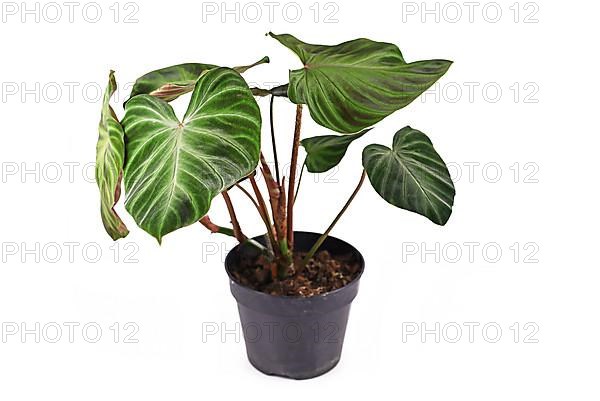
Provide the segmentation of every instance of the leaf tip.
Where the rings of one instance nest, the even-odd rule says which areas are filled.
[[[436,221],[432,220],[431,221],[440,226],[445,226],[449,220],[452,213],[452,211],[451,209],[447,216],[443,216],[442,219]]]
[[[116,86],[116,84],[115,71],[111,69],[109,71],[108,77],[109,81],[109,85]]]
[[[123,227],[123,229],[124,230],[113,233],[109,233],[109,234],[113,240],[114,241],[127,237],[129,233],[129,230],[125,227]]]
[[[450,60],[440,60],[443,62],[445,69],[445,71],[449,71],[447,70],[452,66],[454,62]]]
[[[283,36],[283,34],[276,34],[271,31],[270,31],[264,35],[266,36],[270,36],[270,37],[275,39],[279,41],[281,36]]]

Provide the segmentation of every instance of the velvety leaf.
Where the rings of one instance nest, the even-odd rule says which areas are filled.
[[[354,133],[373,125],[395,111],[408,105],[433,84],[448,70],[452,62],[444,60],[431,60],[406,63],[398,47],[392,44],[363,39],[358,39],[331,46],[307,44],[288,34],[277,35],[269,34],[298,55],[304,65],[302,69],[290,71],[288,94],[291,101],[297,104],[307,104],[312,118],[320,125],[341,133]]]
[[[120,193],[120,183],[122,174],[124,157],[124,132],[110,104],[110,98],[116,90],[116,82],[113,71],[110,71],[108,84],[104,94],[100,121],[98,130],[99,134],[96,151],[95,177],[101,195],[101,215],[104,227],[113,240],[125,237],[130,232],[114,210],[114,206],[118,201]]]
[[[363,152],[363,164],[372,185],[379,195],[393,205],[423,215],[438,225],[444,225],[450,217],[454,200],[455,190],[446,165],[436,151],[428,137],[419,131],[407,126],[396,133],[394,137],[392,149],[379,145],[374,144],[366,147]]]
[[[214,68],[201,75],[197,82],[183,120],[179,121],[170,105],[157,97],[143,94],[134,97],[127,103],[123,125],[125,129],[127,158],[124,177],[126,196],[126,208],[140,227],[161,241],[164,235],[177,229],[196,222],[208,212],[212,199],[222,191],[252,172],[258,163],[260,143],[261,118],[258,106],[243,78],[234,70],[227,68]]]
[[[361,137],[371,129],[368,129],[356,134],[342,135],[329,135],[307,138],[301,141],[301,143],[307,153],[305,164],[309,172],[314,173],[321,173],[327,171],[339,164],[346,152],[350,144],[355,140]]]
[[[130,99],[139,94],[148,94],[159,98],[168,102],[173,100],[180,96],[193,90],[196,82],[200,75],[208,70],[219,67],[213,64],[191,63],[185,63],[164,68],[150,72],[137,79],[133,87],[130,95]],[[253,67],[261,64],[270,62],[268,57],[263,57],[262,59],[250,65],[235,67],[233,69],[240,73],[244,72]]]

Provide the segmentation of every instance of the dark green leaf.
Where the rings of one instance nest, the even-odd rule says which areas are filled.
[[[196,222],[208,212],[212,199],[221,192],[252,172],[259,161],[261,118],[258,106],[243,78],[234,70],[227,68],[214,68],[201,75],[197,82],[183,120],[179,121],[170,105],[161,99],[144,94],[133,97],[127,104],[123,125],[125,129],[127,158],[124,179],[127,197],[126,208],[140,227],[161,241],[164,235],[177,229]]]
[[[379,195],[393,205],[423,215],[438,225],[444,225],[450,217],[454,200],[455,190],[446,165],[436,151],[428,137],[419,131],[407,126],[396,133],[394,137],[392,149],[379,145],[368,145],[363,152],[363,164],[372,185]]]
[[[305,163],[309,172],[314,173],[322,173],[338,165],[345,154],[349,145],[355,140],[361,137],[371,129],[368,129],[356,134],[342,135],[330,135],[307,138],[301,141],[301,143],[307,153]]]
[[[444,60],[431,60],[406,63],[398,47],[392,44],[363,39],[358,39],[332,46],[307,44],[288,34],[279,35],[269,34],[297,54],[304,65],[302,69],[290,71],[288,95],[291,101],[297,104],[307,104],[312,118],[320,125],[341,133],[354,133],[366,128],[372,126],[395,111],[408,105],[433,84],[448,70],[452,62]]]

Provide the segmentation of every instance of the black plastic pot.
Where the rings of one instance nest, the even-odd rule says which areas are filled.
[[[238,265],[241,257],[253,257],[258,251],[250,245],[238,245],[230,251],[225,260],[225,266],[230,279],[231,292],[237,301],[249,361],[256,368],[265,374],[297,379],[306,379],[316,377],[332,369],[339,362],[351,303],[357,294],[360,277],[364,268],[364,258],[354,247],[339,239],[329,236],[319,249],[329,251],[331,255],[352,255],[359,264],[361,270],[355,280],[343,287],[332,292],[310,297],[273,296],[242,286],[235,281],[231,273]],[[294,240],[296,251],[308,251],[321,234],[306,232],[295,232]],[[253,238],[264,244],[264,236]]]

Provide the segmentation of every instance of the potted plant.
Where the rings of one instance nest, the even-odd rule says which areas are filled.
[[[161,242],[164,235],[198,221],[212,232],[235,237],[239,243],[228,255],[225,264],[232,292],[237,300],[250,362],[264,373],[293,378],[310,378],[328,371],[339,361],[350,304],[357,293],[359,280],[364,268],[363,258],[355,248],[329,234],[357,194],[366,177],[378,194],[390,204],[422,215],[438,225],[445,225],[451,213],[455,192],[447,167],[425,134],[408,126],[396,131],[390,146],[370,144],[362,152],[363,170],[356,187],[331,223],[322,234],[295,231],[294,206],[302,172],[323,173],[338,164],[353,141],[366,135],[376,123],[412,102],[447,71],[452,62],[444,60],[406,62],[396,45],[364,39],[358,39],[331,46],[307,44],[290,35],[268,34],[295,53],[303,64],[302,68],[290,71],[288,84],[270,89],[249,87],[240,74],[252,67],[269,61],[267,57],[249,66],[229,68],[208,64],[191,63],[173,66],[150,72],[137,80],[125,105],[125,116],[119,120],[108,102],[117,87],[112,70],[103,100],[97,149],[96,178],[101,197],[101,217],[107,232],[115,240],[127,236],[128,230],[113,208],[120,196],[120,181],[124,181],[126,209],[140,227]],[[279,96],[286,97],[297,106],[289,177],[282,177],[279,165],[273,121],[273,100]],[[265,227],[265,234],[250,239],[241,227],[228,191],[242,191],[254,206]],[[270,96],[270,143],[274,160],[272,169],[261,152],[261,116],[254,96]],[[301,139],[301,120],[305,105],[316,123],[335,132],[329,135]],[[220,194],[228,209],[231,226],[216,225],[208,216],[211,201]],[[169,102],[190,91],[191,98],[183,120],[176,116]],[[299,147],[305,148],[306,156],[301,169],[297,168]],[[260,185],[255,175],[258,168],[264,180]]]

